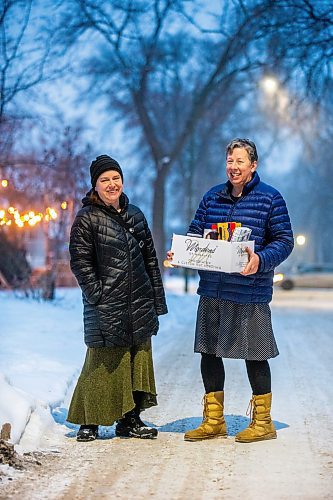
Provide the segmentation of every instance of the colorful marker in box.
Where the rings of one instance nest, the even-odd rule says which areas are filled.
[[[219,239],[221,240],[230,241],[233,233],[234,231],[237,227],[241,227],[241,223],[235,222],[227,222],[223,223],[217,223]]]

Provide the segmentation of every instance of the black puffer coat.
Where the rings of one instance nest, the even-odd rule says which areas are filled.
[[[70,241],[71,268],[83,292],[85,343],[90,347],[132,346],[140,344],[158,332],[158,315],[167,313],[164,290],[151,234],[146,219],[139,208],[128,203],[127,197],[123,192],[120,199],[121,210],[119,214],[113,207],[108,207],[101,202],[97,203],[92,202],[89,196],[83,199],[83,208],[79,210],[72,227]],[[111,215],[121,217],[128,227],[123,227]]]

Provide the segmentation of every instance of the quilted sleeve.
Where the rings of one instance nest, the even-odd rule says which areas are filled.
[[[97,266],[93,235],[89,214],[86,213],[76,216],[71,231],[69,248],[70,254],[70,263],[71,269],[76,278],[81,289],[85,297],[90,304],[96,304],[99,300],[102,294],[102,284],[97,274]]]
[[[205,197],[201,200],[201,201],[193,219],[189,226],[188,233],[198,234],[201,236],[203,235],[204,225],[206,215],[206,211],[207,209]]]
[[[288,211],[284,200],[280,193],[277,193],[273,199],[268,224],[267,244],[264,249],[258,252],[260,260],[259,272],[268,272],[273,270],[285,260],[291,254],[294,244],[294,240]]]

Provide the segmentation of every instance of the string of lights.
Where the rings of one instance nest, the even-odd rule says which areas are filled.
[[[34,226],[39,223],[43,220],[47,222],[54,220],[58,217],[58,212],[53,208],[47,207],[44,213],[40,212],[36,213],[33,211],[25,211],[24,213],[20,213],[19,210],[12,206],[5,208],[0,208],[0,226],[6,225],[10,226],[15,223],[18,227],[22,228],[30,226],[30,227]]]
[[[10,226],[15,225],[19,227],[19,228],[32,227],[39,223],[43,221],[47,222],[55,220],[58,216],[58,212],[55,208],[49,207],[42,211],[37,212],[32,210],[26,210],[20,213],[19,209],[13,206],[5,207],[0,207],[0,226]],[[0,186],[4,188],[8,188],[8,180],[2,179],[0,182]],[[60,204],[61,210],[66,210],[68,208],[68,204],[65,200]]]

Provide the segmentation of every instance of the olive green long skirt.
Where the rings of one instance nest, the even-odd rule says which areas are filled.
[[[129,347],[122,347],[88,348],[84,364],[71,400],[67,421],[72,423],[84,425],[90,424],[110,426],[136,406],[133,397],[133,391],[142,391],[141,410],[157,405],[156,391],[152,356],[151,339],[139,346]]]

